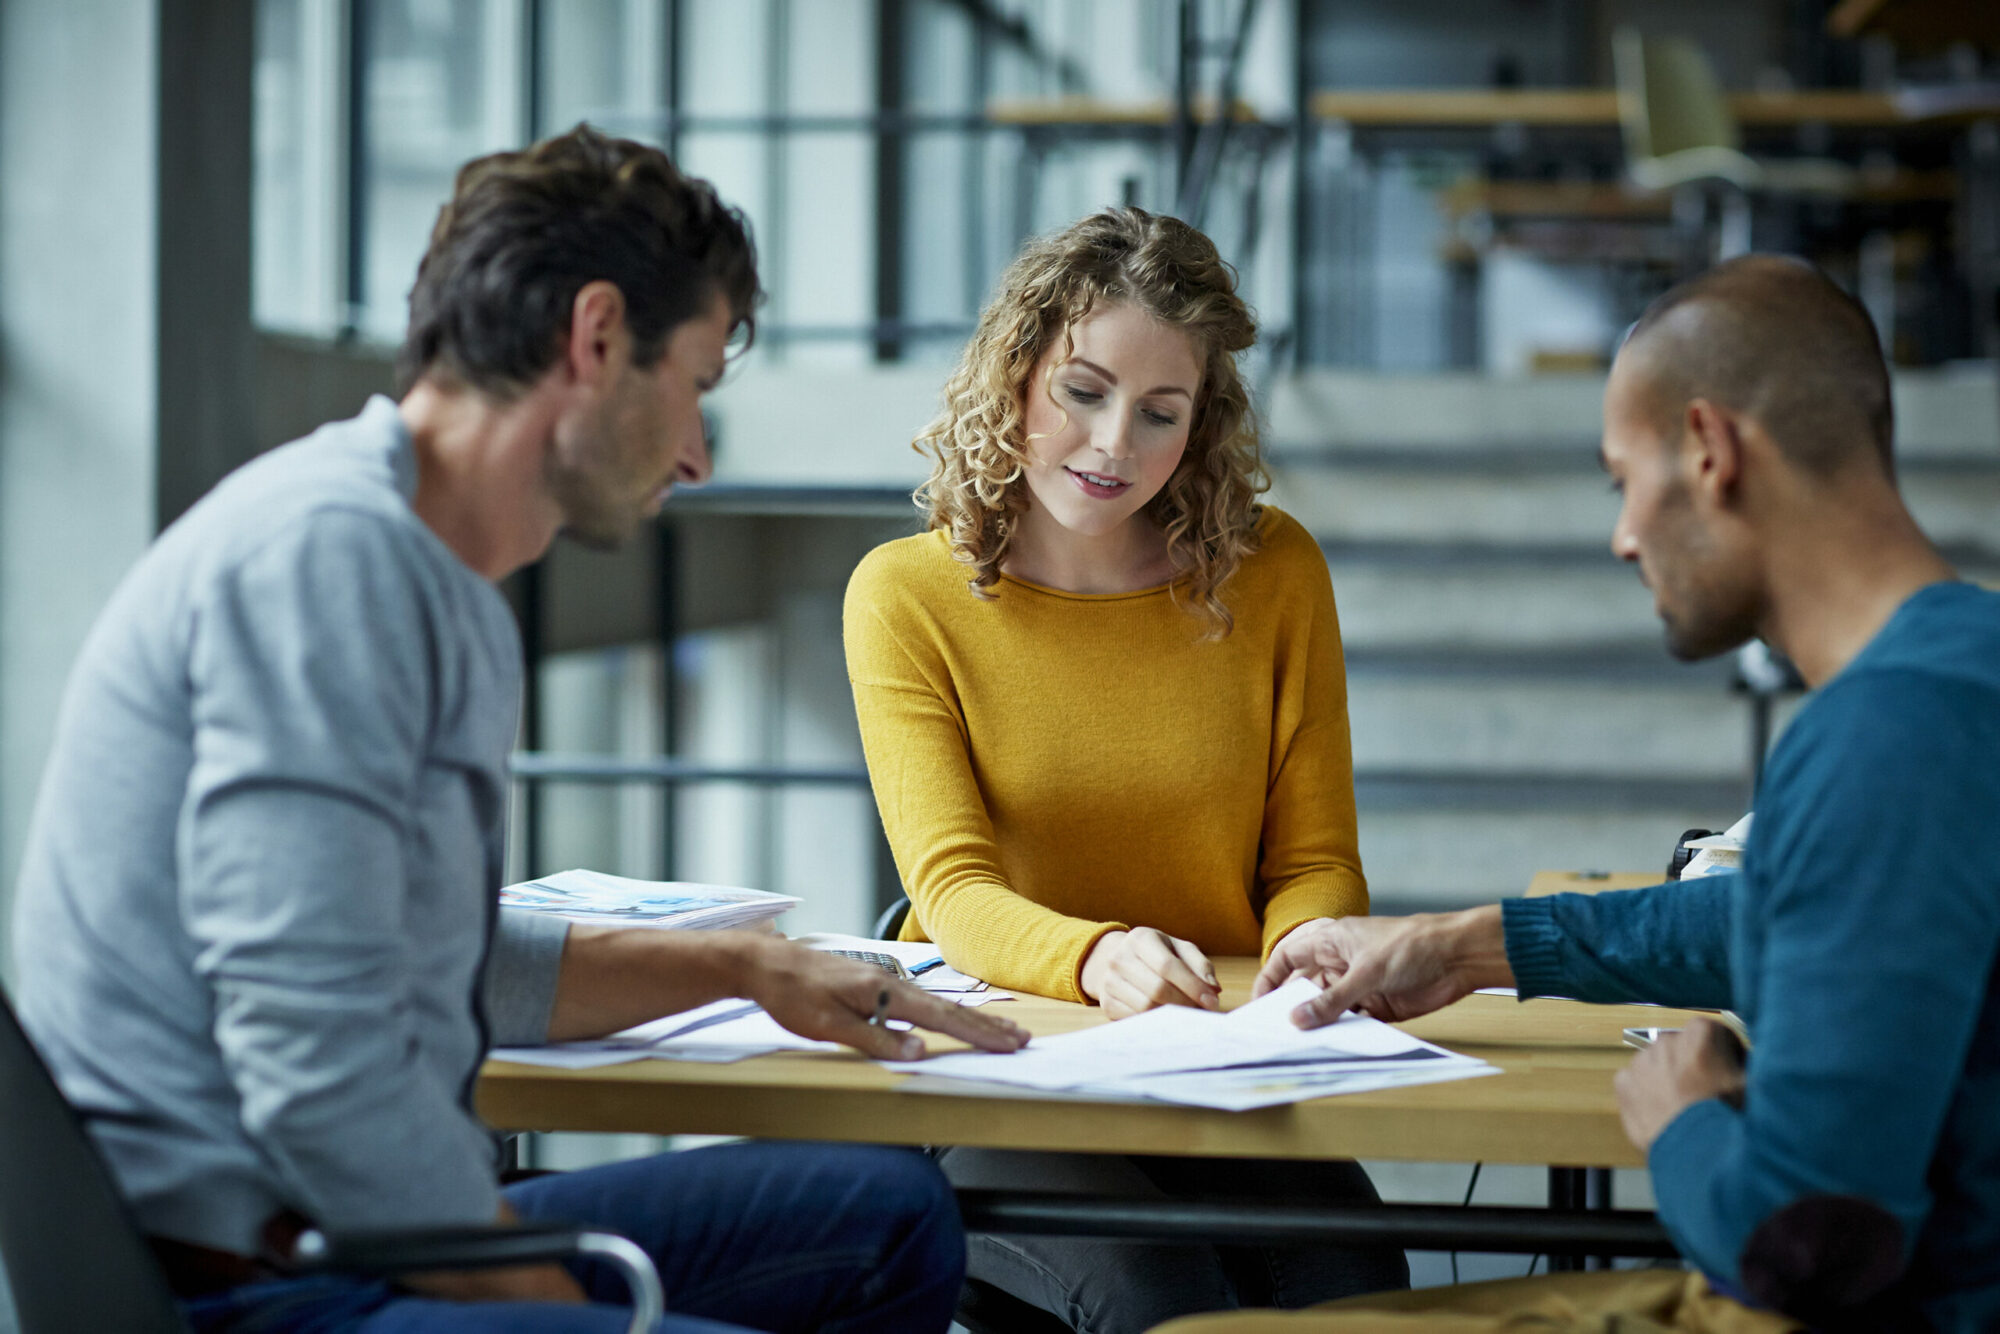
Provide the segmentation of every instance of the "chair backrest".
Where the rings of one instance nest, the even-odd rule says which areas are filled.
[[[907,896],[903,896],[887,907],[878,916],[873,929],[873,939],[887,941],[899,939],[901,929],[911,910],[911,902]]]
[[[87,1134],[25,1034],[4,996],[0,996],[0,1260],[4,1260],[21,1334],[55,1334],[59,1331],[117,1331],[121,1334],[186,1334],[186,1325],[161,1272]]]
[[[1684,38],[1647,36],[1628,26],[1614,33],[1614,70],[1619,96],[1620,117],[1628,158],[1639,159],[1657,158],[1692,149],[1740,149],[1740,132],[1706,54],[1694,43]]]

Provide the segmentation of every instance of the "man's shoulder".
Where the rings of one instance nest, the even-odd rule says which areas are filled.
[[[1836,676],[1812,694],[1774,751],[1769,772],[1778,795],[1798,785],[1814,790],[1850,789],[1872,806],[1927,800],[1938,783],[1962,792],[1980,791],[1982,801],[2000,801],[2000,770],[1990,760],[2000,749],[2000,596],[1968,584],[1935,585],[1914,596],[1868,646]]]
[[[329,510],[377,514],[390,519],[412,518],[399,468],[409,466],[402,461],[393,406],[376,399],[358,417],[328,424],[305,436],[267,451],[227,476],[184,516],[183,522],[199,526],[282,528],[315,513]]]
[[[1903,682],[1903,688],[1927,678],[2000,692],[2000,594],[1970,583],[1951,582],[1931,585],[1910,596],[1878,635],[1830,685],[1839,684],[1855,691],[1881,689],[1891,682]]]
[[[165,564],[198,567],[213,575],[289,551],[312,554],[318,560],[349,550],[356,559],[425,560],[429,544],[405,493],[410,481],[401,472],[412,465],[394,432],[394,407],[376,399],[356,418],[329,424],[302,438],[274,448],[231,473],[169,528],[150,555]]]

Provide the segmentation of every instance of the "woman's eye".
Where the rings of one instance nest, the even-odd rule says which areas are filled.
[[[1103,394],[1079,385],[1066,385],[1065,389],[1069,397],[1079,403],[1089,404],[1101,401]]]
[[[1177,424],[1177,418],[1170,414],[1148,410],[1143,414],[1152,424],[1162,427],[1171,427]]]

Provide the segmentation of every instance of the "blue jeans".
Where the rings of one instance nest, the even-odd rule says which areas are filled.
[[[811,1144],[742,1143],[533,1178],[508,1188],[505,1196],[523,1218],[582,1223],[621,1233],[647,1250],[659,1268],[669,1313],[656,1328],[662,1334],[713,1334],[745,1330],[886,1334],[947,1329],[964,1275],[964,1239],[953,1195],[935,1166],[916,1150]],[[588,1259],[569,1265],[593,1305],[446,1302],[413,1296],[386,1282],[328,1277],[257,1283],[183,1303],[196,1334],[472,1334],[622,1334],[631,1314],[619,1272]]]

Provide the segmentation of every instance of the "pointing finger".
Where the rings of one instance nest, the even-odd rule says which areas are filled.
[[[1303,1003],[1292,1011],[1293,1022],[1302,1029],[1317,1028],[1333,1021],[1358,1004],[1373,988],[1373,975],[1350,971],[1330,983],[1316,996]]]

